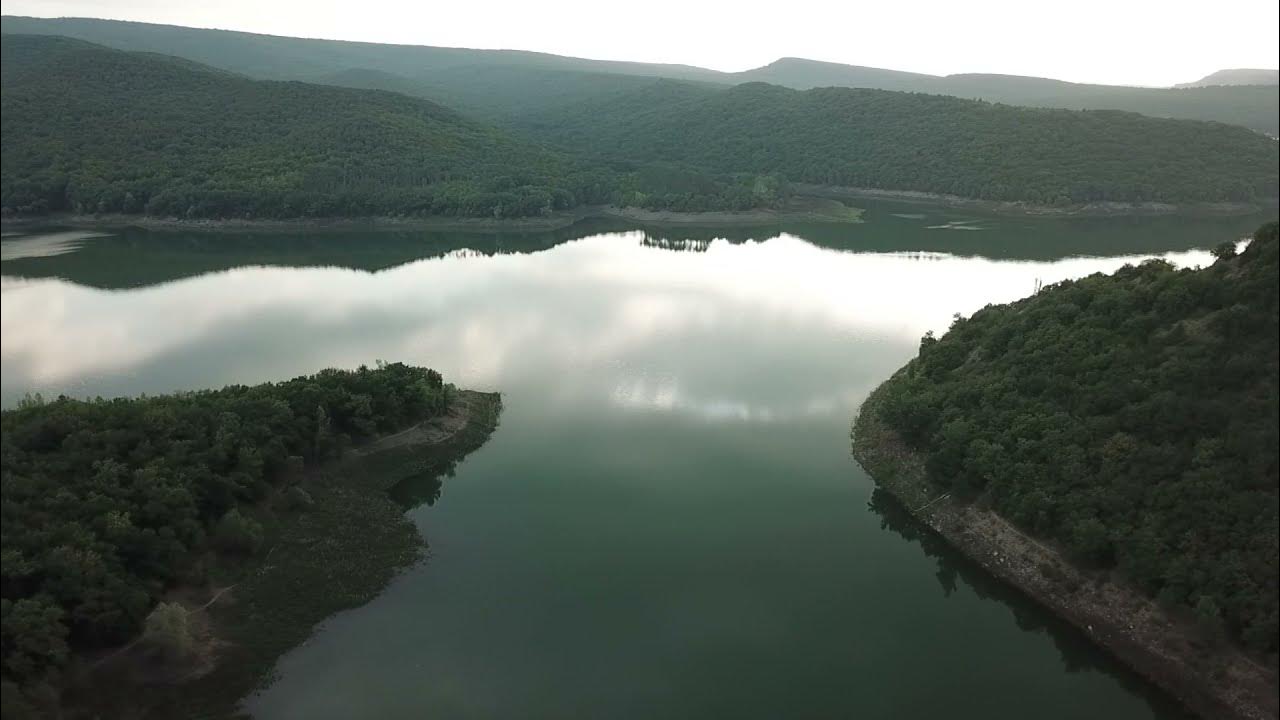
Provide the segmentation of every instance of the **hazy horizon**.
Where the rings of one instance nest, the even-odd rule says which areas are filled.
[[[957,6],[933,2],[871,7],[824,7],[813,0],[789,4],[786,14],[747,12],[726,1],[695,4],[658,0],[625,17],[625,32],[618,32],[619,21],[584,0],[555,0],[535,7],[523,4],[480,3],[428,8],[382,0],[363,2],[358,13],[339,0],[275,2],[267,14],[259,2],[231,0],[214,5],[181,0],[14,0],[4,5],[5,15],[121,20],[305,38],[431,46],[521,50],[593,59],[690,65],[728,72],[747,70],[787,57],[931,74],[986,73],[1045,77],[1075,82],[1159,87],[1193,81],[1223,68],[1275,68],[1280,46],[1280,5],[1249,0],[1223,0],[1206,15],[1199,6],[1146,2],[1123,4],[1085,0],[1069,15],[999,0]]]

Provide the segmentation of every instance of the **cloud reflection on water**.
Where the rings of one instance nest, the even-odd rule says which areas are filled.
[[[852,253],[824,249],[787,234],[762,242],[711,241],[704,252],[672,252],[645,245],[639,232],[592,236],[531,254],[488,255],[458,252],[373,273],[337,268],[244,267],[127,291],[98,290],[56,279],[0,281],[4,404],[9,405],[28,391],[79,395],[158,392],[282,378],[328,366],[352,366],[382,358],[428,364],[462,386],[537,393],[543,402],[602,402],[626,409],[691,413],[712,420],[767,421],[850,410],[876,381],[910,356],[925,330],[943,331],[953,315],[1028,295],[1035,285],[1117,268],[1144,257],[1074,258],[1050,262],[1006,261],[932,253]],[[1194,250],[1165,256],[1180,265],[1208,264],[1209,254]]]

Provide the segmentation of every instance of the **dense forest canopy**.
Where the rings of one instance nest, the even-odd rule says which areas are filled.
[[[3,46],[0,135],[1,206],[12,215],[55,212],[143,214],[187,218],[425,215],[511,217],[543,215],[585,204],[623,202],[626,197],[646,197],[645,206],[684,209],[745,209],[776,202],[780,183],[752,175],[720,176],[652,165],[590,163],[518,138],[430,102],[396,93],[289,82],[258,81],[168,56],[117,51],[66,38],[5,35]]]
[[[64,38],[6,35],[3,45],[2,140],[3,206],[15,212],[55,211],[144,213],[182,217],[239,216],[272,217],[395,214],[417,211],[448,215],[528,215],[569,206],[609,187],[559,154],[516,139],[429,102],[392,93],[285,82],[256,81],[164,56],[119,52]]]
[[[1260,201],[1273,204],[1277,195],[1280,149],[1275,141],[1244,129],[1219,124],[1157,119],[1124,112],[1027,109],[943,96],[841,88],[798,91],[759,82],[723,90],[669,80],[569,112],[548,114],[529,120],[530,131],[566,147],[639,161],[682,162],[714,172],[774,172],[796,182],[936,192],[982,199],[1060,205],[1098,201],[1171,202]]]
[[[1277,651],[1278,559],[1277,518],[1280,391],[1280,274],[1278,225],[1274,222],[1260,229],[1242,255],[1228,242],[1214,251],[1219,261],[1205,269],[1177,269],[1160,260],[1055,285],[1014,304],[988,307],[955,323],[943,338],[924,337],[918,357],[885,385],[881,417],[907,442],[925,452],[931,479],[962,497],[980,499],[1023,528],[1057,542],[1080,563],[1116,571],[1167,605],[1190,607],[1208,623],[1219,624],[1253,650]]]
[[[760,81],[799,89],[838,86],[940,94],[1016,105],[1073,109],[1115,109],[1157,116],[1233,123],[1275,136],[1280,133],[1280,108],[1275,87],[1245,86],[1181,89],[1128,87],[1071,83],[1044,78],[987,74],[931,75],[786,57],[762,67],[734,74],[681,65],[602,61],[529,52],[394,45],[281,37],[248,33],[85,18],[32,18],[5,16],[3,32],[62,35],[122,49],[175,55],[258,78],[329,82],[329,78],[346,76],[342,84],[383,89],[390,74],[400,90],[486,117],[516,119],[533,102],[548,105],[585,93],[605,93],[631,86],[638,80],[665,78],[728,85]],[[560,90],[534,98],[521,87],[522,77],[540,85],[550,80],[542,71],[555,71]]]
[[[73,651],[117,645],[138,634],[144,620],[168,587],[198,580],[206,553],[239,554],[254,552],[262,536],[251,509],[270,497],[288,499],[283,489],[298,481],[303,463],[317,463],[340,454],[343,448],[445,412],[450,390],[435,371],[396,363],[350,371],[328,370],[282,383],[134,399],[29,401],[1,415],[0,488],[3,509],[2,654],[0,658],[6,707],[18,707],[19,696],[46,693]]]

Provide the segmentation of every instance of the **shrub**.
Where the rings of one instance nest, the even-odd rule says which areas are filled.
[[[194,640],[190,626],[188,610],[176,602],[165,602],[160,604],[146,617],[143,641],[152,652],[167,659],[183,659],[190,655],[194,646]]]
[[[220,549],[227,552],[250,554],[256,551],[261,544],[263,537],[262,526],[256,521],[241,514],[238,509],[232,509],[225,514],[218,523],[214,537],[216,546]]]

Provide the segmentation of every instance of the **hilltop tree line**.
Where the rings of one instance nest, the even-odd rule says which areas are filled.
[[[48,403],[34,397],[0,415],[3,561],[0,600],[3,691],[6,710],[49,703],[60,683],[59,676],[74,652],[119,645],[138,635],[164,591],[182,582],[201,584],[210,552],[230,559],[255,552],[263,539],[263,529],[253,515],[263,502],[306,502],[297,485],[306,466],[337,456],[347,447],[445,412],[450,392],[436,371],[395,363],[351,371],[329,370],[285,382],[143,398],[83,401],[62,397]]]
[[[1159,260],[1052,286],[1023,301],[984,309],[955,323],[942,338],[924,337],[918,357],[886,386],[882,417],[908,443],[926,453],[928,474],[942,489],[983,502],[1031,533],[1058,543],[1081,564],[1117,572],[1168,606],[1189,608],[1256,651],[1277,651],[1278,564],[1277,560],[1280,337],[1277,223],[1260,228],[1242,255],[1231,242],[1216,249],[1217,262],[1205,269],[1177,269]]]

